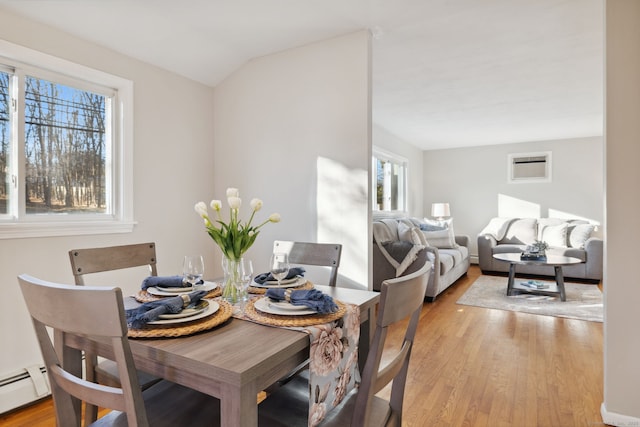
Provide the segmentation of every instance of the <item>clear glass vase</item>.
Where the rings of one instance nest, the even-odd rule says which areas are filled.
[[[232,304],[237,304],[239,296],[237,283],[240,281],[239,266],[242,259],[232,259],[224,257],[222,259],[222,266],[224,274],[224,278],[222,286],[222,298]]]

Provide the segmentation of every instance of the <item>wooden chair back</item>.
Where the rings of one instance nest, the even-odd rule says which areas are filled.
[[[298,242],[289,241],[274,241],[274,253],[279,252],[288,253],[290,264],[297,264],[317,266],[330,267],[329,286],[336,286],[337,279],[342,249],[342,244],[324,243]]]
[[[148,266],[150,276],[157,276],[156,244],[152,242],[144,243],[105,247],[78,249],[69,250],[69,255],[72,271],[76,285],[85,285],[85,275],[104,272],[144,266]],[[87,380],[96,381],[102,384],[116,387],[120,386],[118,379],[118,366],[113,360],[102,360],[98,363],[97,357],[88,351],[85,355],[86,362]],[[158,377],[139,371],[136,375],[143,391],[159,381]],[[86,405],[85,418],[87,424],[96,420],[98,408],[94,405]],[[55,337],[57,342],[60,337]]]
[[[80,421],[75,398],[93,405],[118,410],[126,413],[129,426],[147,426],[148,422],[143,400],[127,336],[127,328],[125,320],[122,293],[118,287],[97,287],[65,285],[48,282],[26,275],[20,275],[18,279],[40,346],[51,386],[58,426],[80,426]],[[83,379],[81,373],[70,372],[62,366],[60,351],[64,352],[65,359],[71,353],[79,351],[69,348],[63,343],[57,352],[46,328],[51,327],[56,332],[62,334],[77,334],[109,340],[114,353],[119,372],[120,387],[105,386]]]
[[[431,263],[427,261],[417,272],[384,281],[381,285],[381,292],[375,331],[361,377],[361,383],[357,390],[347,395],[341,403],[328,413],[319,425],[325,427],[341,427],[349,425],[353,427],[369,427],[374,426],[401,427],[404,393],[409,361],[427,287]],[[298,375],[268,396],[259,406],[259,425],[276,426],[306,425],[311,415],[309,411],[309,383],[307,375]],[[380,366],[388,329],[392,324],[395,336],[398,330],[404,335],[402,344],[399,349],[389,347],[385,353],[385,366]],[[374,395],[392,381],[390,401]]]
[[[151,276],[157,276],[156,257],[156,248],[154,242],[117,246],[95,248],[75,249],[69,251],[69,256],[76,285],[84,285],[84,275],[89,274],[143,266],[148,264]]]
[[[374,395],[392,381],[391,397],[389,403],[387,425],[401,425],[401,417],[408,366],[414,339],[427,287],[431,263],[427,262],[420,270],[408,275],[382,281],[379,309],[376,321],[376,328],[362,375],[362,381],[356,398],[351,426],[368,426],[373,413],[371,406]],[[404,340],[400,349],[383,367],[380,366],[387,333],[389,326],[398,323],[409,317],[409,321],[405,326]]]

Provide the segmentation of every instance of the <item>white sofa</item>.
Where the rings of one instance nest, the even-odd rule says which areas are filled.
[[[470,266],[469,245],[469,236],[455,236],[451,222],[446,222],[446,228],[439,230],[428,229],[431,225],[425,221],[414,218],[403,217],[399,218],[374,220],[373,225],[374,242],[373,249],[373,290],[380,290],[380,286],[383,280],[408,274],[418,270],[426,262],[430,262],[432,266],[425,297],[426,301],[432,301],[441,293],[467,272]]]
[[[563,267],[564,277],[596,282],[602,280],[603,270],[603,240],[592,235],[596,227],[583,220],[571,220],[555,218],[493,218],[478,236],[478,251],[479,265],[483,273],[502,272],[508,272],[510,264],[493,259],[493,255],[499,253],[520,253],[529,245],[537,241],[545,241],[550,247],[546,253],[555,254],[579,258],[583,263]],[[522,274],[554,276],[554,268],[549,266],[527,265],[518,265],[517,272]]]

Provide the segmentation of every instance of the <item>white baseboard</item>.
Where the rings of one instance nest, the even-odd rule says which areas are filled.
[[[46,373],[42,372],[42,367],[34,366],[10,375],[3,379],[0,388],[0,413],[4,413],[43,398],[50,394],[50,389]]]
[[[601,415],[604,423],[608,425],[619,427],[636,427],[640,426],[640,418],[625,415],[607,411],[604,402],[601,405]]]

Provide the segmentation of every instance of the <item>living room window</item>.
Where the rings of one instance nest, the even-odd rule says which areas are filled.
[[[407,159],[381,149],[373,148],[373,181],[372,185],[373,205],[373,210],[386,211],[406,211],[407,177]]]
[[[132,85],[130,81],[12,44],[0,40],[0,238],[5,238],[127,232],[133,228],[132,208],[131,124]]]

